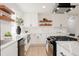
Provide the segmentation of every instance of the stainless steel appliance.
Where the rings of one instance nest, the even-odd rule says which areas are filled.
[[[24,56],[25,50],[25,40],[26,39],[22,38],[18,41],[18,56]]]
[[[55,41],[51,42],[48,40],[48,48],[47,52],[48,56],[56,56],[56,42]]]

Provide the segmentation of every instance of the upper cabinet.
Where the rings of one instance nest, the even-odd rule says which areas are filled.
[[[15,14],[11,9],[4,5],[0,4],[0,20],[9,21],[10,22],[14,22],[14,21],[11,17],[12,14]]]

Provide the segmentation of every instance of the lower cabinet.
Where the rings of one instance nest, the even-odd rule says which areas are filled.
[[[26,34],[28,35],[25,35],[24,39],[25,37],[25,50],[27,53],[28,47],[29,49],[31,39],[31,35],[30,34]]]
[[[71,52],[65,49],[61,46],[57,44],[57,56],[74,56],[70,53]]]
[[[9,45],[1,50],[1,56],[17,56],[18,55],[18,51],[17,42],[12,43],[11,45]]]

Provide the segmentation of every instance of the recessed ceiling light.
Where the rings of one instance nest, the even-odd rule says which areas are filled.
[[[46,6],[42,6],[42,8],[46,8]]]
[[[57,10],[59,9],[58,7]]]

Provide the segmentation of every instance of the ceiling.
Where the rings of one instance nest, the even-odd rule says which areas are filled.
[[[19,3],[16,5],[18,5],[20,9],[24,12],[36,12],[41,13],[48,12],[52,12],[53,8],[55,7],[55,3]]]
[[[54,10],[55,4],[56,3],[8,3],[4,4],[10,6],[8,7],[15,9],[13,10],[18,10],[25,13],[26,12],[32,12],[43,13],[47,13],[52,12],[53,8]]]
[[[55,7],[56,7],[56,3],[6,3],[7,5],[10,6],[10,8],[14,8],[14,9],[25,13],[25,12],[37,12],[37,13],[52,13],[53,10],[54,10]],[[71,11],[70,13],[76,13],[79,14],[78,10],[79,11],[79,4],[75,3],[75,5],[77,5],[77,7]],[[74,4],[74,3],[73,4]]]

